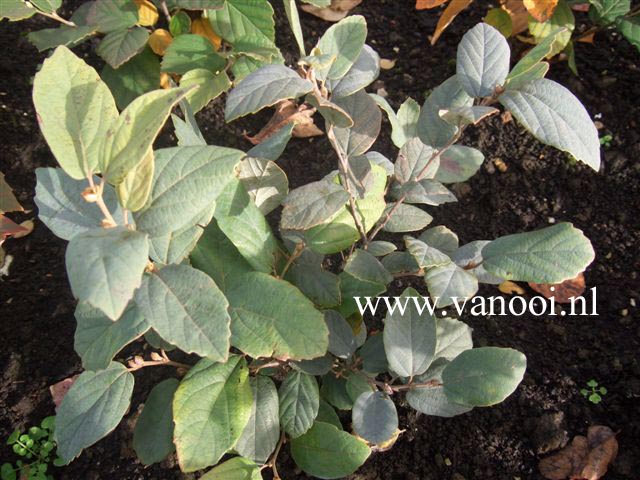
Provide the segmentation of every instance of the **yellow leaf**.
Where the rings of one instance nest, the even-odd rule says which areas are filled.
[[[457,15],[471,4],[473,0],[452,0],[444,11],[440,17],[432,39],[430,44],[434,45],[446,28],[447,28]]]
[[[193,34],[199,35],[211,41],[217,51],[221,46],[221,38],[214,32],[208,19],[202,17],[193,21],[191,30]]]
[[[511,281],[503,281],[497,288],[503,293],[510,295],[516,294],[523,295],[525,294],[525,290],[517,284]]]
[[[507,0],[500,6],[510,15],[512,22],[512,35],[515,36],[527,30],[528,30],[529,13],[525,7],[522,0]]]
[[[138,24],[142,26],[153,26],[158,21],[159,15],[157,9],[153,3],[149,0],[135,0],[135,2],[138,7],[138,11],[139,19]]]
[[[449,0],[416,0],[416,5],[415,7],[417,10],[430,9],[437,7],[447,2]]]
[[[545,22],[552,16],[555,9],[558,3],[558,0],[523,0],[524,5],[530,15],[540,22]]]
[[[167,89],[171,88],[170,77],[168,73],[164,72],[160,74],[160,84],[161,88],[166,89]]]
[[[158,55],[163,56],[166,50],[173,40],[173,38],[167,30],[163,29],[156,29],[149,37],[148,43],[154,53]]]

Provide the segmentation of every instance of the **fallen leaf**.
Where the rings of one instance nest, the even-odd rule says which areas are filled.
[[[160,56],[164,55],[166,50],[173,40],[173,38],[169,31],[162,29],[157,29],[149,36],[148,43],[153,52]]]
[[[4,240],[6,238],[10,236],[14,236],[21,233],[29,233],[28,229],[14,222],[10,219],[4,215],[0,214],[0,240]]]
[[[157,22],[159,17],[157,9],[153,3],[149,0],[135,0],[135,2],[138,7],[138,15],[139,19],[138,24],[142,26],[153,26]]]
[[[160,75],[160,84],[161,88],[166,89],[172,88],[171,87],[171,78],[169,74],[163,71]]]
[[[192,33],[203,37],[209,40],[214,46],[216,50],[220,49],[222,42],[221,37],[214,32],[208,19],[202,18],[202,17],[192,21],[192,25],[191,29]]]
[[[532,289],[541,294],[546,298],[554,298],[557,303],[570,303],[572,297],[579,297],[585,290],[585,281],[583,273],[579,273],[577,277],[565,281],[559,284],[545,284],[529,283],[529,285]]]
[[[615,437],[615,433],[607,426],[590,426],[586,437],[582,436],[575,436],[572,443],[553,456],[545,458],[539,462],[539,468],[542,475],[549,480],[598,480],[606,474],[609,464],[615,459],[618,449],[618,443]]]
[[[577,41],[583,43],[593,44],[594,43],[595,35],[595,31],[583,36],[577,37]]]
[[[513,118],[511,112],[507,110],[505,110],[500,116],[503,124],[507,124],[513,121]]]
[[[64,397],[74,383],[78,376],[79,375],[75,375],[75,376],[67,378],[49,387],[53,402],[54,402],[56,409],[59,407],[62,402]]]
[[[295,125],[293,131],[293,135],[297,137],[307,137],[321,135],[324,133],[315,125],[312,117],[316,110],[308,105],[303,104],[299,106],[293,100],[283,100],[276,105],[274,114],[267,124],[254,136],[245,135],[245,138],[255,145],[259,144],[266,140],[292,121]]]
[[[23,207],[20,204],[14,195],[11,188],[8,184],[4,179],[4,174],[0,172],[0,214],[8,212],[20,211],[24,211]]]
[[[516,294],[523,295],[526,293],[524,289],[514,282],[510,281],[505,281],[498,285],[498,290],[505,294],[512,295]]]
[[[527,10],[536,20],[540,22],[544,22],[548,20],[552,15],[558,3],[558,0],[523,0],[524,5]]]
[[[380,68],[384,70],[389,70],[394,68],[396,63],[396,60],[386,59],[382,58],[384,59],[380,59]]]
[[[416,0],[416,5],[415,7],[417,10],[430,9],[437,7],[447,2],[449,0]]]
[[[332,0],[330,7],[319,7],[309,4],[301,5],[301,8],[306,12],[316,16],[324,20],[332,22],[336,22],[344,18],[350,10],[354,8],[362,2],[362,0]]]
[[[16,239],[24,237],[28,235],[33,231],[34,227],[34,222],[31,220],[27,220],[20,223],[19,226],[25,229],[25,230],[14,234],[12,237]]]
[[[507,0],[502,3],[501,8],[508,12],[512,21],[512,35],[517,35],[528,30],[529,13],[524,5],[523,0]]]
[[[497,169],[502,173],[506,172],[508,169],[508,165],[500,158],[494,158],[493,162]]]
[[[440,37],[444,31],[451,23],[457,15],[471,4],[473,0],[451,0],[451,1],[440,17],[437,24],[434,34],[431,40],[431,45],[434,45]]]
[[[580,4],[575,4],[571,6],[572,10],[580,12],[588,12],[590,8],[590,4],[588,3],[578,3]]]

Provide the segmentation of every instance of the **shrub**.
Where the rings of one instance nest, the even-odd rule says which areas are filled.
[[[599,163],[598,133],[583,106],[567,89],[544,77],[543,49],[537,48],[509,70],[509,48],[503,36],[484,23],[467,32],[458,49],[457,74],[434,89],[422,106],[410,98],[395,112],[383,99],[363,91],[378,75],[379,57],[365,42],[368,27],[361,16],[348,17],[331,27],[307,56],[294,8],[288,12],[303,55],[296,70],[269,64],[247,75],[228,95],[225,114],[229,121],[283,101],[303,99],[324,117],[327,136],[337,158],[337,171],[289,192],[287,178],[276,162],[292,133],[290,123],[247,152],[206,144],[187,108],[184,120],[174,116],[178,146],[153,151],[154,138],[176,104],[184,105],[190,90],[182,87],[145,93],[119,113],[110,92],[94,70],[61,45],[44,64],[34,81],[34,99],[43,135],[62,168],[39,168],[36,200],[41,220],[58,236],[69,241],[65,259],[72,291],[78,299],[75,346],[85,369],[64,398],[55,421],[59,456],[67,462],[114,429],[129,409],[136,371],[153,366],[175,367],[181,379],[167,378],[151,390],[134,431],[133,445],[143,464],[157,463],[175,450],[182,471],[190,472],[215,465],[228,453],[237,453],[202,478],[258,477],[266,465],[277,475],[277,455],[286,442],[294,460],[306,473],[321,478],[341,478],[355,471],[374,450],[388,448],[399,434],[395,399],[404,394],[410,406],[425,414],[449,417],[503,401],[520,383],[527,363],[523,354],[509,348],[473,347],[470,328],[458,320],[418,311],[417,303],[388,313],[381,334],[367,329],[354,298],[380,295],[400,276],[421,277],[439,308],[476,293],[479,282],[496,283],[504,279],[553,284],[577,276],[594,258],[593,248],[581,232],[566,222],[537,231],[459,245],[457,235],[442,225],[403,238],[407,250],[397,251],[396,244],[375,239],[381,231],[406,234],[424,229],[433,219],[419,205],[433,206],[456,200],[444,184],[463,181],[475,173],[484,159],[481,151],[456,144],[466,128],[499,111],[493,105],[501,103],[540,140],[568,152],[597,170]],[[381,131],[382,106],[389,116],[399,153],[395,163],[370,148]],[[135,357],[126,365],[113,359],[122,348],[142,335],[154,349],[149,358]],[[194,365],[173,361],[166,352],[175,349],[202,357]],[[346,431],[335,410],[351,410],[352,434]],[[276,235],[265,218],[281,204]],[[324,255],[339,254],[339,267],[329,269]],[[420,294],[411,288],[402,293],[404,298]]]

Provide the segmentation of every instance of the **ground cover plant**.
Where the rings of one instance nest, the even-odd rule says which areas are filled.
[[[134,431],[133,445],[144,464],[158,462],[175,449],[183,471],[196,471],[216,464],[231,450],[239,455],[211,470],[211,477],[241,469],[256,477],[265,464],[277,474],[276,457],[285,440],[295,461],[307,473],[322,478],[340,478],[356,470],[374,449],[386,449],[399,432],[394,396],[405,394],[410,405],[425,414],[450,416],[503,401],[516,387],[524,374],[525,357],[515,350],[491,347],[472,348],[470,328],[457,320],[419,313],[413,304],[404,313],[389,312],[382,334],[369,335],[353,297],[378,296],[397,276],[420,275],[440,308],[476,292],[479,282],[492,283],[506,279],[555,284],[581,273],[594,257],[589,241],[569,223],[459,247],[456,235],[444,226],[428,229],[416,238],[405,236],[405,252],[395,252],[395,245],[374,240],[381,230],[405,234],[424,229],[432,218],[415,204],[437,205],[455,199],[444,185],[471,177],[482,161],[481,152],[455,144],[466,127],[498,111],[490,105],[500,102],[537,137],[597,169],[599,164],[599,138],[584,108],[564,87],[540,77],[544,45],[509,70],[509,47],[499,32],[482,23],[466,34],[458,49],[458,73],[433,91],[422,107],[409,99],[397,114],[381,99],[363,92],[378,74],[378,56],[366,43],[366,23],[355,15],[328,29],[312,52],[302,57],[297,71],[281,65],[267,65],[246,76],[228,95],[225,114],[229,121],[284,100],[302,98],[321,113],[339,165],[335,174],[288,192],[286,176],[275,162],[292,131],[291,124],[248,152],[205,145],[184,101],[185,120],[174,117],[179,146],[153,151],[152,142],[173,108],[191,91],[184,87],[148,92],[119,113],[109,91],[94,71],[65,47],[58,47],[34,79],[34,100],[44,136],[62,168],[38,170],[37,203],[42,221],[68,243],[66,258],[69,281],[78,302],[75,345],[86,369],[64,398],[55,420],[59,456],[68,462],[116,427],[129,407],[135,371],[154,366],[174,366],[187,375],[159,383],[151,392]],[[378,104],[389,113],[400,154],[394,163],[369,149],[379,132],[382,115]],[[158,351],[125,365],[111,360],[126,344],[143,335]],[[204,357],[194,365],[175,362],[165,352],[173,348]],[[337,273],[322,268],[324,255],[343,253],[342,265]],[[353,435],[344,431],[335,409],[352,410]],[[264,217],[282,203],[278,237]]]

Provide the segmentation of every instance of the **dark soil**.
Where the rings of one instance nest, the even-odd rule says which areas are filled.
[[[621,450],[606,479],[639,479],[640,463],[640,314],[634,302],[640,302],[640,255],[640,217],[636,214],[640,195],[640,71],[640,53],[614,33],[600,33],[594,45],[579,44],[576,49],[579,77],[572,76],[564,63],[553,65],[550,76],[569,87],[603,125],[602,134],[613,134],[612,146],[604,151],[603,167],[599,175],[582,165],[572,164],[563,153],[540,145],[513,122],[503,125],[499,117],[467,133],[463,143],[480,148],[487,158],[481,171],[467,183],[454,186],[460,202],[430,211],[437,223],[449,226],[460,236],[462,243],[543,227],[556,221],[569,221],[585,231],[598,255],[586,273],[587,287],[597,287],[597,316],[465,318],[474,329],[475,343],[514,347],[528,355],[528,369],[523,383],[505,403],[451,419],[417,416],[410,409],[400,408],[401,426],[405,431],[390,452],[374,454],[352,479],[460,479],[493,480],[538,479],[538,453],[562,443],[543,435],[544,414],[559,413],[569,437],[585,433],[588,425],[603,424],[617,431]],[[47,386],[81,371],[80,362],[73,350],[74,306],[64,268],[65,244],[37,220],[34,232],[26,238],[6,241],[4,247],[13,260],[8,277],[0,278],[0,335],[4,342],[0,354],[0,442],[18,427],[29,426],[54,413]],[[454,72],[455,48],[464,31],[482,19],[484,6],[462,13],[434,48],[427,43],[438,17],[432,12],[414,12],[411,1],[369,0],[354,11],[368,17],[369,41],[384,58],[397,59],[395,69],[384,71],[372,89],[384,88],[395,108],[408,95],[420,101],[425,93]],[[56,165],[38,130],[30,95],[32,78],[43,58],[24,38],[25,31],[51,26],[44,18],[0,26],[0,153],[0,169],[29,213],[11,216],[18,221],[34,217],[35,167]],[[167,479],[195,477],[181,474],[171,460],[148,469],[137,463],[129,447],[132,419],[131,413],[116,432],[87,450],[67,468],[57,470],[57,479]],[[317,179],[334,168],[335,161],[325,138],[293,141],[279,162],[288,174],[292,187]],[[225,126],[220,99],[200,114],[198,118],[209,143],[249,149],[242,132],[256,133],[267,117],[266,113]],[[593,405],[578,392],[592,377],[609,390],[601,404]],[[153,383],[161,372],[137,376],[133,413]],[[314,39],[329,25],[304,13],[302,17],[308,39]],[[382,134],[374,148],[392,158],[395,154],[386,120]],[[282,478],[308,478],[296,469],[285,450],[280,461]],[[296,51],[285,22],[279,22],[280,45],[287,53]],[[1,461],[15,460],[7,447],[0,446]],[[484,287],[482,294],[497,295],[496,287]],[[494,165],[498,158],[508,167],[504,173]],[[171,141],[167,131],[161,142]],[[397,283],[394,292],[407,286]]]

